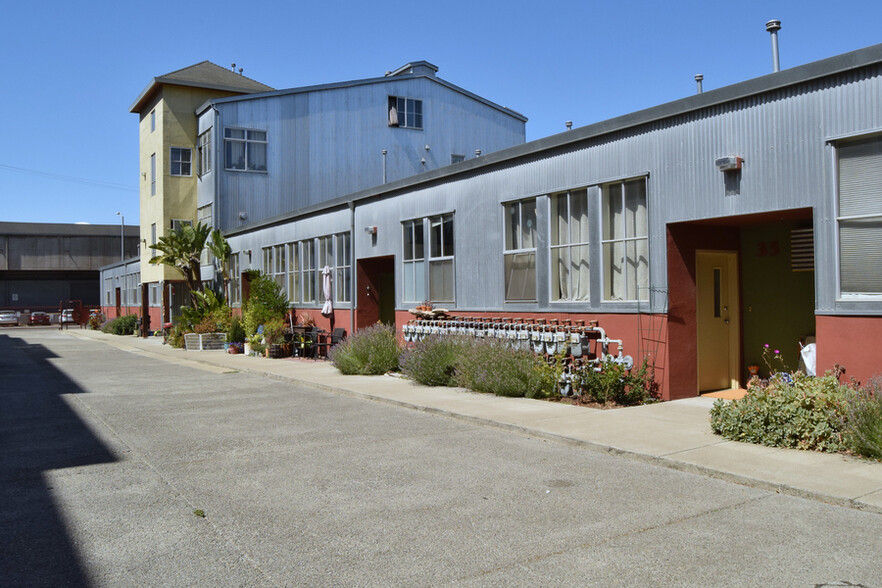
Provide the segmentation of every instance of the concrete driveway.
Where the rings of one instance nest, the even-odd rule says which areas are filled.
[[[10,329],[0,334],[0,438],[4,442],[0,475],[0,585],[349,586],[584,586],[588,585],[749,586],[882,585],[882,517],[584,450],[570,445],[216,367],[169,362],[45,329]]]

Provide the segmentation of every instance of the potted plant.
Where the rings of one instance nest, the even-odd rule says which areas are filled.
[[[263,333],[267,349],[267,357],[278,358],[283,357],[283,353],[282,344],[284,343],[285,329],[285,322],[280,316],[266,321],[263,326]]]
[[[242,347],[246,337],[244,328],[238,316],[233,316],[231,321],[230,328],[227,334],[226,339],[229,345],[229,352],[233,354],[242,352]]]

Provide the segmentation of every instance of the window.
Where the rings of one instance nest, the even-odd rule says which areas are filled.
[[[151,245],[155,245],[157,242],[157,234],[156,223],[152,223],[151,226]]]
[[[589,255],[589,224],[587,190],[581,189],[565,193],[553,195],[551,199],[551,222],[550,241],[551,263],[551,299],[555,301],[588,301],[590,296]]]
[[[210,227],[212,224],[212,205],[207,205],[197,209],[197,223]],[[204,247],[200,257],[200,264],[204,266],[213,265],[215,257],[209,251],[208,247]]]
[[[192,226],[192,221],[188,220],[180,219],[171,219],[170,224],[170,228],[175,231],[181,230],[184,226]]]
[[[140,273],[137,272],[132,274],[127,275],[126,280],[129,291],[128,298],[128,304],[131,306],[136,306],[140,305]]]
[[[150,283],[148,286],[148,302],[149,306],[154,307],[160,306],[161,302],[160,283]]]
[[[233,305],[241,303],[241,278],[239,260],[239,253],[234,253],[230,255],[229,264],[230,279],[229,284],[229,292],[230,304]]]
[[[210,172],[212,163],[211,156],[211,129],[209,129],[199,135],[197,141],[198,173],[200,177]]]
[[[335,236],[336,242],[335,250],[336,256],[336,274],[334,282],[336,302],[347,303],[351,301],[351,240],[349,233],[342,233]]]
[[[505,204],[505,248],[504,253],[505,301],[536,301],[536,200],[527,200]]]
[[[404,290],[403,295],[403,302],[420,302],[426,299],[425,290],[425,265],[424,242],[424,226],[423,219],[403,222],[403,253],[402,257]]]
[[[250,171],[258,171],[263,172],[267,171],[267,135],[266,131],[230,128],[225,128],[224,132],[225,142],[225,169],[229,170]]]
[[[150,179],[151,185],[150,190],[151,196],[156,195],[156,158],[155,154],[151,154],[150,163]]]
[[[286,259],[287,249],[287,245],[277,245],[273,247],[273,255],[272,276],[274,280],[280,287],[283,292],[287,293],[287,275],[286,277],[287,266]]]
[[[192,150],[188,148],[170,147],[170,174],[173,176],[191,176],[191,164]]]
[[[389,122],[389,126],[398,127],[419,129],[423,129],[422,101],[414,99],[394,96],[389,96],[388,102]]]
[[[429,218],[430,234],[429,273],[429,299],[433,301],[448,302],[454,302],[454,244],[453,213]]]
[[[648,258],[648,234],[646,184],[645,179],[639,179],[605,185],[602,189],[602,252],[604,288],[604,301],[625,301],[648,300],[649,271]]]
[[[839,173],[838,215],[837,220],[839,236],[840,292],[844,296],[882,295],[882,138],[840,144],[837,149]]]
[[[156,125],[156,114],[154,109],[150,113],[150,131],[151,133],[155,131]]]
[[[451,154],[451,164],[461,163],[459,162],[465,161],[465,155],[457,154]]]
[[[111,306],[114,304],[113,299],[113,282],[112,278],[105,278],[105,306]]]
[[[300,301],[300,284],[299,247],[299,243],[289,243],[287,246],[287,258],[288,262],[287,271],[287,290],[290,302],[296,303]]]
[[[316,272],[315,247],[314,240],[310,239],[299,242],[300,263],[301,299],[301,303],[314,303],[316,299]]]

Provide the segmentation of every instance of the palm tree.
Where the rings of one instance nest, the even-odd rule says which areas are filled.
[[[209,239],[206,245],[213,256],[220,261],[223,284],[223,294],[225,299],[229,300],[228,284],[230,279],[229,275],[229,262],[232,252],[229,244],[218,229],[211,231]]]
[[[156,265],[160,264],[175,267],[184,277],[190,290],[191,300],[196,304],[195,292],[202,291],[201,268],[201,255],[211,231],[210,227],[198,222],[195,227],[190,225],[184,225],[160,238],[156,244],[150,246],[154,251],[160,253],[150,259],[149,263]]]

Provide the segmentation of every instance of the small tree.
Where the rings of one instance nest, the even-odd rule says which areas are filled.
[[[196,226],[185,225],[160,238],[156,244],[151,245],[151,249],[159,253],[150,259],[149,263],[156,265],[165,265],[175,268],[184,276],[190,291],[191,299],[195,306],[196,302],[195,292],[202,292],[201,265],[201,256],[210,232],[210,227],[198,222]]]
[[[251,277],[249,298],[243,302],[243,321],[246,332],[249,336],[255,333],[260,325],[272,319],[283,317],[288,307],[288,300],[280,285],[270,278],[256,270],[250,272]]]

